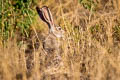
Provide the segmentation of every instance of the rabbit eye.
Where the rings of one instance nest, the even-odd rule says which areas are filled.
[[[61,30],[61,27],[58,27],[58,30]]]
[[[57,30],[61,30],[61,27],[56,27]]]
[[[58,29],[61,30],[61,28]]]

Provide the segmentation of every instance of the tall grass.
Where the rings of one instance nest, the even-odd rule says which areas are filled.
[[[119,80],[120,78],[120,22],[120,18],[118,2],[111,0],[107,1],[101,0],[57,0],[59,1],[53,0],[52,1],[46,0],[37,1],[27,0],[1,0],[1,4],[0,23],[1,24],[0,31],[0,44],[1,42],[0,51],[0,80],[57,80]],[[36,12],[35,8],[36,4],[40,6],[47,5],[51,10],[53,15],[56,20],[55,23],[59,24],[65,31],[65,36],[62,40],[62,49],[61,54],[63,65],[58,68],[54,68],[46,69],[45,65],[49,65],[46,60],[46,53],[42,46],[42,42],[44,39],[44,35],[47,36],[48,28],[47,30],[47,25],[42,22]],[[19,46],[18,42],[21,42]]]

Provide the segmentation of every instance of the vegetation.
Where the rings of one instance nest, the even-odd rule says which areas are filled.
[[[1,11],[0,17],[1,15],[0,22],[1,20],[0,25],[1,23],[0,31],[2,38],[2,40],[5,40],[9,38],[9,37],[13,37],[17,31],[18,32],[20,33],[20,34],[28,37],[29,36],[30,24],[32,24],[32,23],[34,19],[35,13],[33,8],[31,8],[32,5],[34,7],[35,4],[36,3],[30,0],[1,0],[1,9],[0,7]]]
[[[120,80],[120,4],[120,0],[0,0],[0,80]],[[61,50],[62,48],[61,54],[63,65],[58,68],[52,68],[46,69],[45,65],[49,65],[46,60],[46,53],[43,47],[43,43],[44,39],[48,34],[48,28],[46,24],[40,19],[36,11],[36,5],[41,7],[45,5],[49,7],[52,12],[56,24],[60,25],[65,32],[65,37],[60,40],[62,45]]]

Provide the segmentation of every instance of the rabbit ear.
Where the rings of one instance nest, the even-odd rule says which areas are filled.
[[[41,8],[43,13],[43,15],[46,21],[50,23],[51,24],[53,24],[53,19],[50,9],[47,7],[45,6]]]
[[[55,24],[53,23],[53,19],[50,9],[46,6],[45,6],[41,8],[37,7],[36,8],[39,15],[42,20],[50,24],[51,25]]]
[[[44,18],[42,10],[38,7],[36,7],[36,9],[41,19],[45,22],[47,21],[44,19]]]

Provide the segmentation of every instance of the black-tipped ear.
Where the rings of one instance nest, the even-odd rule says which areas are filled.
[[[36,9],[41,19],[51,25],[53,25],[53,23],[54,25],[52,16],[51,12],[47,6],[43,6],[42,8],[36,7]]]
[[[42,20],[47,23],[48,23],[45,19],[42,11],[40,7],[39,9],[38,5],[36,8],[37,12]]]

